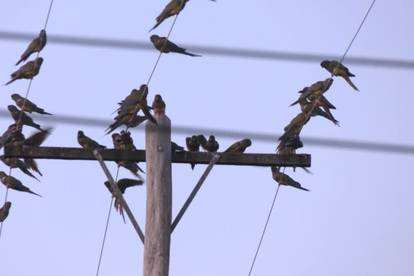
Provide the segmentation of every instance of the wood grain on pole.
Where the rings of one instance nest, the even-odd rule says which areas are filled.
[[[170,240],[170,231],[172,212],[172,183],[171,160],[171,124],[169,118],[163,114],[158,113],[153,115],[158,123],[158,126],[148,121],[145,128],[146,144],[146,172],[147,180],[146,184],[147,188],[146,215],[144,257],[144,276],[167,276],[169,272]]]
[[[216,164],[219,165],[234,165],[257,166],[273,166],[290,167],[310,167],[311,163],[311,156],[307,154],[281,155],[277,154],[246,153],[220,153],[221,157]],[[96,160],[92,151],[79,148],[55,147],[25,147],[5,147],[4,155],[7,157],[32,158],[37,159],[52,159],[75,160]],[[109,149],[99,151],[105,161],[117,161],[121,160],[142,162],[146,162],[145,150],[140,150],[132,151]],[[212,156],[207,152],[189,152],[178,152],[172,153],[172,163],[182,163],[209,164]]]

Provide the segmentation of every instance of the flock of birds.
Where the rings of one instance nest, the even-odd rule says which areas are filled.
[[[276,150],[278,154],[295,154],[297,149],[304,147],[300,137],[301,130],[311,117],[321,116],[338,125],[338,121],[334,117],[330,110],[336,108],[326,98],[324,94],[332,85],[334,76],[343,77],[354,89],[358,90],[349,78],[355,76],[340,62],[333,60],[329,61],[325,60],[321,64],[332,76],[325,80],[316,82],[310,86],[301,89],[299,99],[291,105],[300,104],[301,111],[284,129],[284,133],[279,139],[279,143]],[[155,114],[165,112],[165,103],[160,95],[155,95],[152,106],[148,106],[147,99],[149,90],[147,85],[143,84],[137,89],[133,89],[118,105],[114,121],[106,130],[106,134],[112,133],[113,148],[121,150],[137,150],[129,130],[148,120],[155,124],[158,124],[151,111]],[[14,121],[0,137],[0,149],[4,146],[28,146],[39,147],[45,140],[51,132],[50,128],[44,129],[27,114],[34,112],[45,115],[52,115],[26,98],[14,93],[11,97],[16,105],[9,105],[8,109]],[[11,74],[11,79],[5,85],[20,79],[33,79],[39,72],[44,59],[38,55],[45,46],[47,41],[46,30],[41,30],[38,36],[32,40],[20,58],[16,65],[26,61],[32,54],[38,53],[35,59],[24,64],[17,70]],[[196,152],[201,148],[208,152],[217,153],[219,149],[219,144],[213,134],[207,138],[203,135],[193,135],[185,138],[187,151]],[[117,165],[130,171],[137,179],[124,178],[117,180],[117,185],[123,194],[128,187],[139,186],[144,183],[140,173],[144,172],[139,166],[138,162],[130,161],[116,161]],[[32,173],[42,175],[35,160],[28,158],[7,158],[1,155],[0,159],[11,169],[17,168],[27,175],[37,180],[39,179]],[[177,53],[195,57],[200,55],[193,54],[173,43],[168,38],[152,35],[150,39],[156,49],[162,53]],[[150,31],[159,26],[164,20],[181,12],[189,0],[171,0],[156,19],[156,24]],[[272,178],[279,184],[293,187],[308,191],[296,181],[282,171],[280,167],[271,166]],[[16,178],[0,170],[0,181],[9,189],[40,195],[32,191]],[[81,147],[90,150],[107,148],[78,130],[77,140]],[[223,153],[243,153],[252,143],[251,139],[245,138],[230,145]],[[7,200],[0,209],[0,223],[7,218],[12,203]],[[26,139],[22,131],[24,126],[29,126],[39,130]],[[172,141],[171,148],[173,152],[186,150]],[[117,210],[123,215],[122,209],[119,199],[115,198],[114,204]],[[108,181],[105,185],[114,197],[113,191]],[[122,126],[126,128],[118,133],[113,131]],[[191,164],[191,168],[194,169],[195,164]],[[142,110],[142,115],[137,114]]]

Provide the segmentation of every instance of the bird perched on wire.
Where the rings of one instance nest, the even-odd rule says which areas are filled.
[[[200,149],[200,143],[199,139],[197,135],[193,135],[190,137],[186,137],[186,146],[188,150],[188,151],[193,152],[198,152]],[[191,168],[194,169],[195,165],[195,163],[191,163]]]
[[[77,134],[77,138],[79,145],[81,145],[82,148],[87,149],[93,150],[98,149],[104,149],[107,147],[102,145],[101,145],[89,137],[85,135],[83,131],[79,130]]]
[[[359,91],[359,90],[351,80],[350,77],[355,77],[355,75],[350,72],[348,68],[338,61],[334,60],[323,60],[320,65],[324,68],[334,76],[339,76],[345,79],[345,80],[354,90]]]
[[[2,207],[0,209],[0,222],[6,221],[4,220],[8,217],[10,208],[11,208],[11,202],[7,201],[6,201]]]
[[[299,103],[302,112],[309,115],[310,116],[321,116],[331,121],[336,125],[339,125],[339,121],[335,119],[331,112],[330,113],[330,108],[335,107],[332,105],[330,105],[325,102],[324,101],[325,97],[321,94],[320,98],[314,99],[314,101],[309,101],[307,98],[299,99]],[[322,106],[324,110],[323,111],[320,107]]]
[[[156,23],[153,28],[150,29],[150,31],[154,30],[156,28],[166,19],[172,16],[177,15],[183,10],[186,4],[189,0],[171,0],[165,7],[163,10],[156,19]]]
[[[45,110],[44,109],[39,107],[34,103],[26,98],[23,97],[18,94],[14,93],[16,94],[12,94],[11,97],[15,102],[18,107],[23,111],[31,113],[34,112],[45,115],[52,115],[51,113],[45,112]]]
[[[167,37],[161,37],[157,35],[151,35],[150,39],[156,49],[163,53],[168,53],[172,52],[174,53],[178,53],[194,57],[201,57],[201,55],[199,55],[187,52],[185,48],[180,47],[166,38]]]
[[[37,37],[34,38],[30,43],[26,49],[21,56],[19,61],[15,64],[17,65],[25,61],[34,53],[39,52],[43,49],[47,42],[47,38],[46,31],[43,29],[42,29]]]
[[[165,114],[165,111],[166,105],[161,96],[162,95],[156,94],[154,97],[153,104],[152,102],[152,107],[154,114]]]
[[[14,190],[18,191],[27,192],[38,196],[41,197],[40,195],[32,191],[27,187],[23,185],[21,181],[11,176],[6,175],[3,171],[0,171],[0,181],[7,187]]]
[[[280,172],[280,168],[275,166],[273,166],[271,167],[272,175],[273,179],[280,185],[290,186],[299,189],[306,191],[310,191],[307,189],[302,187],[300,183],[292,179],[291,177],[284,173]]]
[[[121,193],[124,194],[127,188],[136,186],[140,186],[143,185],[144,181],[142,180],[124,178],[117,181],[116,184],[118,187]],[[115,194],[109,181],[105,181],[104,184],[108,190],[112,195],[115,199],[114,204],[115,209],[121,214],[124,221],[125,223],[125,218],[124,216],[122,204],[119,198],[115,196]]]
[[[8,108],[9,111],[13,119],[15,120],[16,124],[25,125],[30,126],[37,129],[41,131],[43,131],[43,130],[40,125],[34,122],[33,119],[24,112],[19,110],[18,109],[17,107],[13,105],[9,105]]]
[[[39,181],[39,179],[30,172],[26,164],[21,160],[17,158],[7,158],[3,156],[0,156],[0,160],[6,165],[13,169],[16,168],[20,169],[23,173]]]
[[[37,75],[43,62],[43,58],[39,57],[34,60],[30,61],[23,65],[16,71],[11,74],[11,80],[8,82],[4,84],[7,85],[19,79],[31,79]]]
[[[295,116],[287,126],[285,126],[284,131],[285,131],[283,135],[277,140],[281,141],[285,141],[294,137],[299,135],[304,125],[310,120],[310,116],[308,116],[305,113],[301,112]]]
[[[210,135],[208,139],[208,140],[203,136],[205,135],[198,135],[198,138],[200,142],[201,147],[205,150],[209,152],[217,152],[217,151],[219,148],[219,144],[216,140],[214,135]]]
[[[290,136],[286,139],[280,142],[276,150],[279,154],[295,154],[297,149],[301,148],[303,147],[303,143],[300,139],[299,135],[293,135],[295,136]]]
[[[251,146],[252,143],[251,140],[246,138],[236,142],[229,146],[224,152],[235,153],[244,153],[247,147]]]

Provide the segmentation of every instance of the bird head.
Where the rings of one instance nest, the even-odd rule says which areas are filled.
[[[152,43],[156,43],[156,42],[160,37],[158,35],[154,34],[155,35],[151,35],[150,39]]]
[[[278,173],[280,171],[280,167],[275,166],[271,166],[271,169],[272,173],[276,173],[274,172]]]
[[[43,62],[43,58],[41,57],[37,57],[39,58],[36,58],[35,63],[38,65],[36,66],[40,66]]]
[[[84,132],[80,130],[78,130],[77,136],[79,137],[83,137],[84,136]]]
[[[330,62],[327,60],[325,60],[320,63],[321,67],[326,68],[328,67]]]
[[[204,135],[200,134],[201,135],[197,135],[197,138],[201,145],[204,145],[207,141]]]
[[[13,105],[9,105],[8,108],[9,111],[13,113],[17,112],[18,111],[17,107]]]
[[[251,145],[252,143],[250,139],[246,138],[247,139],[244,139],[241,141],[243,145],[247,147]]]
[[[0,178],[2,178],[6,176],[5,172],[1,171],[0,172]]]
[[[9,210],[11,206],[12,205],[10,201],[6,201],[8,202],[5,202],[4,207],[6,210]]]
[[[210,135],[208,141],[215,141],[215,136],[214,135]]]
[[[11,95],[11,98],[15,101],[16,101],[22,98],[19,94],[15,93]]]

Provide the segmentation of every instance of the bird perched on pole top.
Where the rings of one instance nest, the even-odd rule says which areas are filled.
[[[14,94],[12,94],[11,97],[15,102],[18,107],[23,111],[31,113],[34,112],[45,115],[52,115],[51,113],[45,112],[45,110],[44,109],[39,107],[34,103],[26,98],[23,97],[16,93]]]
[[[156,28],[166,19],[172,16],[177,15],[183,10],[186,4],[189,0],[171,0],[165,7],[163,10],[156,19],[156,24],[150,30],[150,32]]]
[[[174,53],[178,53],[194,57],[201,57],[201,55],[199,55],[187,52],[185,48],[180,47],[166,38],[167,37],[161,37],[157,35],[151,35],[150,39],[156,49],[163,53],[168,53],[172,52]]]
[[[104,149],[107,147],[102,145],[101,145],[89,137],[85,135],[83,131],[79,130],[77,134],[77,138],[79,145],[81,145],[82,148],[87,149],[93,150],[98,149]]]
[[[251,146],[252,143],[251,140],[246,138],[246,139],[241,140],[234,143],[225,150],[224,152],[235,153],[244,153],[247,147]]]
[[[350,72],[348,68],[338,61],[334,60],[323,60],[320,65],[324,68],[334,76],[339,76],[345,79],[345,80],[354,90],[359,91],[359,90],[351,80],[350,77],[355,77],[355,75]]]
[[[43,58],[39,57],[34,60],[30,61],[23,65],[16,71],[11,74],[11,80],[8,82],[4,84],[7,85],[19,79],[31,79],[37,75],[43,62]]]
[[[46,45],[47,39],[46,31],[43,29],[42,29],[37,37],[34,38],[30,43],[26,49],[21,56],[19,61],[15,64],[17,65],[24,61],[26,61],[30,56],[32,54],[36,52],[40,52],[44,47]]]
[[[41,197],[40,195],[32,191],[27,187],[23,185],[21,181],[11,176],[6,175],[3,171],[0,171],[0,181],[7,187],[14,190],[18,191],[27,192],[38,196]]]
[[[156,94],[153,101],[152,106],[152,107],[154,114],[165,114],[165,111],[166,105],[161,96],[162,95]]]
[[[0,209],[0,222],[6,221],[4,220],[8,217],[10,208],[11,208],[11,202],[7,201],[6,201],[2,207]]]

